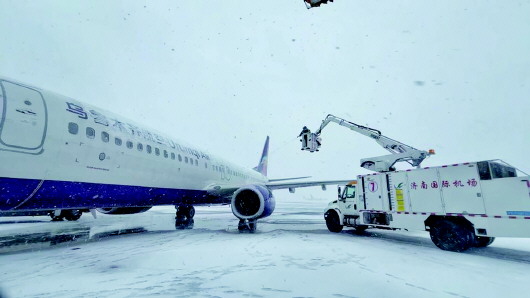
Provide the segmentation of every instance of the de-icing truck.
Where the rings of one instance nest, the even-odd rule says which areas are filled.
[[[429,231],[431,239],[436,246],[444,250],[455,251],[464,251],[471,247],[484,247],[490,245],[496,237],[530,237],[530,176],[500,160],[493,160],[420,168],[420,163],[427,157],[434,154],[434,150],[422,151],[383,136],[379,131],[353,123],[329,114],[315,133],[308,132],[302,138],[302,149],[313,152],[320,148],[320,133],[327,124],[334,122],[370,137],[392,153],[391,155],[361,159],[361,166],[377,172],[360,176],[345,186],[338,199],[328,204],[324,215],[328,229],[332,232],[341,232],[344,226],[352,227],[359,231],[369,228],[415,230],[424,230]],[[393,165],[397,162],[407,162],[417,168],[400,171],[396,171]]]

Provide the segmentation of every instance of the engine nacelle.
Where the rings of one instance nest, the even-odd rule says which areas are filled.
[[[117,207],[99,208],[95,209],[99,212],[105,214],[119,215],[130,214],[141,213],[147,211],[153,207],[149,206],[147,207]]]
[[[271,192],[266,187],[258,185],[248,185],[238,189],[233,193],[231,201],[231,208],[233,213],[237,218],[245,220],[250,220],[262,218],[269,216],[272,214],[275,208],[275,200]]]

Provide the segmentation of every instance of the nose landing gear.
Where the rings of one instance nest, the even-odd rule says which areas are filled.
[[[256,219],[252,220],[248,220],[240,219],[238,226],[238,230],[241,232],[246,232],[253,233],[256,231],[257,225],[257,221]]]

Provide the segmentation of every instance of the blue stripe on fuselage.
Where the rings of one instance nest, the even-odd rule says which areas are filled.
[[[44,181],[38,190],[31,196],[41,181],[34,179],[0,178],[0,210],[10,210],[17,207],[13,210],[34,210],[80,208],[122,207],[166,205],[191,204],[224,204],[229,203],[229,199],[209,195],[207,191],[136,186],[79,182],[57,181],[48,180]],[[19,205],[29,197],[27,201]]]

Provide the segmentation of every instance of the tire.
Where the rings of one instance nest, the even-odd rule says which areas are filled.
[[[257,228],[257,222],[255,221],[251,222],[249,222],[248,225],[249,229],[248,229],[250,233],[255,233]]]
[[[257,221],[255,220],[250,220],[246,221],[244,220],[240,220],[238,225],[238,229],[240,233],[248,232],[249,233],[255,233],[255,232],[257,228]]]
[[[365,231],[368,227],[369,226],[360,225],[358,226],[353,227],[355,228],[355,232],[360,234],[365,232]]]
[[[491,237],[477,236],[475,240],[475,247],[486,247],[493,243],[495,239],[495,237]]]
[[[457,252],[465,251],[474,245],[474,239],[475,237],[472,228],[468,225],[462,222],[458,222],[446,219],[441,219],[433,223],[430,228],[430,236],[433,243],[439,248],[443,250]]]
[[[340,218],[336,211],[332,210],[330,210],[326,212],[324,216],[328,230],[331,232],[338,233],[342,231],[343,227],[343,226],[340,222]]]
[[[195,208],[193,206],[189,206],[187,211],[187,215],[188,219],[193,219],[193,218],[195,214]]]
[[[195,208],[192,206],[179,206],[177,207],[176,216],[179,218],[184,217],[189,220],[194,218],[195,212]]]
[[[82,212],[81,211],[76,209],[71,209],[73,210],[63,210],[61,213],[62,217],[63,215],[65,219],[69,221],[76,221],[82,216]]]
[[[54,211],[51,211],[49,214],[53,222],[54,221],[63,221],[64,217],[63,212],[62,210],[58,216],[56,216]]]
[[[178,230],[191,229],[193,229],[194,225],[194,219],[188,219],[184,218],[183,220],[180,220],[176,218],[175,224],[175,228]]]

